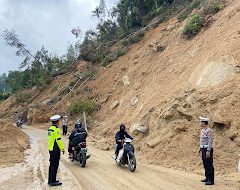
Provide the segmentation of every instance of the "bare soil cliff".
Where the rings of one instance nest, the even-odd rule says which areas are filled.
[[[126,123],[128,130],[134,135],[139,158],[143,162],[157,164],[182,170],[192,171],[199,173],[202,168],[201,161],[198,155],[199,130],[198,117],[202,115],[210,117],[210,126],[214,132],[215,165],[217,173],[236,172],[240,143],[240,90],[239,86],[240,82],[240,0],[230,0],[226,8],[214,16],[210,25],[206,26],[197,36],[190,40],[183,39],[181,34],[185,24],[173,19],[147,32],[141,42],[132,46],[129,52],[106,68],[100,68],[81,62],[74,72],[55,79],[48,87],[39,92],[28,107],[27,117],[32,123],[46,122],[51,114],[67,112],[70,105],[76,100],[86,97],[94,99],[99,107],[89,119],[91,130],[96,146],[107,150],[113,148],[114,140],[114,135],[120,123]],[[75,76],[79,72],[90,68],[97,72],[95,79],[82,84],[84,80],[80,81],[75,89],[64,99],[65,94],[64,90],[69,90],[68,86],[78,80]],[[14,103],[13,97],[0,104],[0,108],[4,111],[1,115],[6,117],[18,110],[23,110],[20,105]],[[72,123],[77,117],[71,117]],[[57,105],[56,109],[52,110]]]

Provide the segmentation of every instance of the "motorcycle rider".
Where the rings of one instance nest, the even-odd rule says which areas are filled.
[[[130,140],[134,139],[126,132],[126,128],[125,124],[121,124],[120,126],[120,130],[117,132],[115,136],[116,144],[115,159],[117,160],[119,152],[123,147],[124,139],[127,138],[132,139]]]
[[[72,148],[78,144],[82,142],[86,142],[87,135],[88,135],[86,131],[81,122],[78,121],[75,125],[75,129],[74,129],[69,137],[69,147],[68,145],[69,158],[72,158],[73,157],[73,153]]]

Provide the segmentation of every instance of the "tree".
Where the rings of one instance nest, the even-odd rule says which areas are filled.
[[[94,11],[92,11],[93,16],[98,18],[99,22],[100,23],[104,22],[106,19],[106,18],[110,16],[110,14],[108,10],[106,5],[105,0],[100,0],[99,4],[100,5],[96,7]]]
[[[79,56],[81,44],[80,42],[76,42],[75,44],[70,44],[67,49],[66,58],[66,62],[67,60],[68,64],[72,64]]]
[[[7,89],[6,82],[5,82],[7,77],[6,73],[2,73],[4,74],[0,75],[0,93],[5,92]]]
[[[20,40],[18,36],[14,30],[13,29],[9,30],[7,29],[3,31],[2,36],[5,42],[5,44],[11,47],[15,47],[17,49],[16,54],[17,56],[21,56],[25,57],[23,62],[20,64],[20,68],[25,68],[23,67],[29,66],[30,62],[29,62],[31,58],[36,59],[26,47]]]

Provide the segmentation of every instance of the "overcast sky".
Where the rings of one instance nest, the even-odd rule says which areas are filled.
[[[99,4],[99,0],[0,0],[0,34],[5,29],[14,29],[23,43],[33,52],[34,52],[42,47],[42,44],[48,50],[59,55],[63,55],[66,51],[67,45],[76,41],[76,38],[71,34],[71,30],[75,27],[79,27],[83,32],[89,29],[93,29],[98,21],[91,16],[91,11]],[[1,37],[0,42],[0,74],[1,74],[10,70],[18,69],[19,65],[23,59],[15,56],[15,49],[6,46],[3,42]],[[106,0],[109,10],[118,0]]]

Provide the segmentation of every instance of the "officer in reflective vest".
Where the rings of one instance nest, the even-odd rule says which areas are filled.
[[[59,126],[59,121],[61,118],[61,116],[59,115],[55,115],[50,118],[51,122],[52,120],[52,125],[48,130],[48,148],[50,155],[50,160],[49,172],[48,185],[51,186],[58,186],[63,184],[57,180],[56,179],[57,171],[58,169],[61,152],[64,154],[64,145],[62,140],[61,137]]]
[[[200,154],[202,158],[203,164],[205,171],[205,179],[204,179],[200,181],[205,182],[205,185],[214,185],[214,175],[213,156],[213,134],[212,130],[208,127],[209,118],[199,116],[200,121],[200,125],[202,129],[201,131],[200,138]]]

